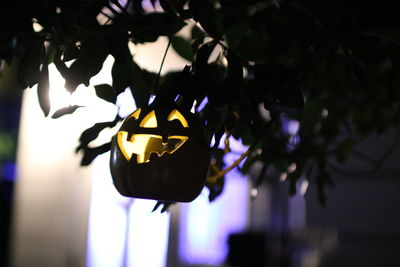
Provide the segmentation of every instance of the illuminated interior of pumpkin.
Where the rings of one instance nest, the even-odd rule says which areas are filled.
[[[189,126],[186,120],[182,114],[177,110],[173,110],[168,116],[167,119],[168,121],[177,120],[181,123],[183,127],[188,128]]]
[[[168,136],[167,142],[163,142],[163,136],[151,134],[133,134],[129,141],[128,138],[128,131],[119,131],[117,134],[117,142],[120,149],[125,158],[129,161],[134,153],[137,155],[137,163],[139,164],[149,162],[151,153],[155,153],[160,157],[165,153],[172,154],[182,146],[189,138],[186,136],[176,135]],[[154,111],[150,111],[143,119],[140,123],[140,127],[147,128],[155,128],[158,126],[156,117]],[[177,120],[186,128],[189,126],[186,120],[180,112],[174,109],[167,117],[167,121]],[[137,109],[130,117],[137,119],[139,118],[141,110]]]
[[[127,139],[128,133],[125,131],[119,131],[117,137],[117,141],[122,153],[129,162],[133,154],[137,154],[137,162],[138,164],[146,162],[149,162],[150,154],[155,152],[160,157],[165,153],[171,154],[181,147],[188,138],[189,137],[183,136],[169,136],[167,142],[162,142],[162,136],[149,134],[139,134],[133,135],[129,142]]]
[[[157,123],[156,116],[154,111],[150,111],[143,119],[140,124],[140,127],[149,128],[156,128],[158,126]]]
[[[138,109],[131,114],[130,117],[131,118],[132,117],[136,119],[137,120],[138,119],[140,115],[141,109],[140,108]]]

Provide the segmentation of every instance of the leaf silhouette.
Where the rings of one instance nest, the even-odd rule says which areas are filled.
[[[111,148],[111,141],[100,146],[93,148],[90,147],[86,147],[83,151],[83,157],[81,161],[81,165],[84,166],[88,166],[97,156],[106,152],[110,150]]]
[[[38,96],[39,104],[45,116],[47,117],[50,111],[50,106],[49,85],[49,78],[48,67],[47,63],[43,63],[42,69],[40,73],[37,92]]]
[[[82,107],[84,106],[74,105],[72,106],[70,106],[62,108],[58,110],[53,114],[51,118],[56,119],[62,117],[62,116],[74,113],[78,108]]]
[[[193,14],[195,20],[199,22],[206,32],[216,39],[220,39],[223,34],[223,26],[221,18],[215,7],[215,0],[189,0],[189,7]]]
[[[182,57],[187,60],[191,62],[193,58],[194,54],[194,52],[190,44],[187,40],[180,36],[173,36],[171,39],[171,44],[175,51]]]
[[[114,121],[103,122],[94,124],[93,126],[87,129],[83,132],[82,133],[79,139],[80,145],[76,148],[76,152],[78,152],[78,151],[86,148],[90,142],[97,138],[97,137],[102,130],[108,127],[112,127],[116,125],[120,120],[119,116],[117,116]]]
[[[100,98],[111,103],[115,103],[117,99],[117,95],[113,87],[107,84],[102,84],[94,86],[95,87],[96,95]]]

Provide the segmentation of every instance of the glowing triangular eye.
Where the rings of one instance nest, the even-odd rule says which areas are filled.
[[[182,114],[177,110],[173,110],[168,116],[167,119],[168,121],[177,120],[181,123],[184,128],[188,128],[189,127],[188,123]]]
[[[140,108],[138,109],[134,112],[131,114],[130,119],[132,117],[137,120],[138,119],[140,115],[141,109]]]
[[[140,127],[149,128],[155,128],[159,125],[157,125],[157,120],[154,111],[151,111],[144,117],[140,124]]]

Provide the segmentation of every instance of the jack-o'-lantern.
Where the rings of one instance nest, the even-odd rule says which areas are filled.
[[[119,193],[125,196],[168,201],[189,202],[196,198],[203,188],[208,172],[210,160],[209,147],[205,140],[203,127],[194,114],[181,110],[175,105],[160,108],[154,105],[144,108],[139,108],[126,118],[112,142],[110,164],[114,184]]]

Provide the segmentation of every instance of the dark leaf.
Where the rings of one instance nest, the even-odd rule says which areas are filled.
[[[241,172],[245,174],[249,173],[253,164],[258,160],[259,160],[259,156],[256,155],[254,156],[250,154],[245,160],[241,168],[240,169]]]
[[[138,17],[133,20],[131,24],[131,29],[133,41],[137,43],[153,42],[158,39],[159,36],[170,36],[174,34],[180,30],[186,23],[180,19],[172,17],[166,13],[148,13],[148,14]]]
[[[194,52],[190,44],[187,40],[180,36],[175,36],[171,37],[171,44],[175,51],[182,57],[187,60],[191,62],[193,60]]]
[[[37,92],[38,96],[39,104],[45,116],[49,116],[48,115],[50,111],[50,106],[49,85],[49,78],[48,67],[47,62],[42,65],[42,71],[41,69],[39,80]]]
[[[58,110],[53,114],[51,118],[56,119],[62,117],[62,116],[74,113],[78,108],[82,107],[83,106],[74,105],[72,106],[70,106],[62,108]]]
[[[224,160],[223,159],[225,154],[223,149],[213,149],[212,152],[212,163],[214,167],[210,169],[210,176],[217,174],[215,168],[222,170],[225,166]],[[222,177],[218,179],[216,183],[206,183],[206,185],[209,190],[209,201],[214,201],[217,197],[221,195],[223,191],[225,182],[225,177]]]
[[[227,30],[225,34],[225,38],[230,48],[235,48],[239,46],[243,39],[247,34],[249,30],[249,23],[246,21],[238,21],[234,23],[227,29]]]
[[[133,84],[130,88],[133,96],[138,107],[139,106],[146,106],[148,103],[150,95],[154,92],[154,88],[156,76],[156,74],[145,70],[140,69],[138,65],[137,66],[135,62],[135,74],[136,72],[135,78],[133,82]]]
[[[164,10],[170,15],[173,17],[177,17],[178,15],[178,14],[174,7],[170,2],[169,0],[159,0],[160,4],[163,9]]]
[[[155,205],[152,211],[153,212],[155,212],[160,206],[164,205],[164,202],[162,201],[158,201]]]
[[[129,62],[125,62],[121,60],[115,60],[112,70],[113,82],[113,87],[116,92],[121,92],[128,87],[130,87],[137,106],[145,106],[148,102],[149,97],[153,89],[155,74],[150,73],[140,69],[140,67],[132,60]]]
[[[44,45],[42,41],[36,41],[28,46],[22,59],[19,65],[18,76],[18,81],[21,87],[21,88],[32,87],[39,81],[41,73],[40,66],[43,62],[45,54],[45,49]]]
[[[201,46],[200,49],[197,50],[196,56],[194,64],[194,69],[201,73],[202,72],[208,72],[208,68],[209,68],[208,64],[208,60],[210,56],[216,45],[216,43],[212,42],[208,42]]]
[[[87,129],[83,132],[82,133],[79,139],[80,145],[76,148],[76,152],[77,152],[82,149],[85,149],[91,141],[95,140],[99,134],[102,130],[108,127],[114,127],[120,120],[121,119],[117,116],[114,121],[98,123],[95,124],[91,127]]]
[[[143,70],[134,62],[127,43],[119,46],[118,50],[113,53],[115,60],[112,70],[113,85],[112,86],[117,94],[121,93],[128,87],[130,87],[135,100],[137,106],[143,106],[147,105],[150,94],[152,93],[156,74]]]
[[[189,7],[193,14],[194,19],[200,23],[200,24],[208,34],[218,40],[222,37],[223,33],[223,26],[221,18],[215,6],[217,2],[214,0],[189,0]]]
[[[220,141],[225,132],[223,127],[221,127],[214,135],[215,143],[213,147],[215,149],[217,149],[219,147]]]
[[[57,47],[53,44],[49,44],[46,48],[46,54],[45,58],[48,64],[54,63],[55,60],[58,55],[57,51]]]
[[[206,33],[201,29],[198,26],[194,25],[191,30],[191,38],[194,39],[204,39],[206,37]]]
[[[83,150],[83,156],[81,161],[81,165],[83,166],[87,166],[99,155],[109,151],[111,148],[111,142],[110,142],[94,148],[89,147],[85,147]]]
[[[103,42],[96,43],[98,41],[94,40],[82,45],[80,56],[73,62],[68,71],[69,72],[66,77],[66,84],[65,86],[68,91],[73,92],[75,91],[77,86],[83,84],[88,87],[90,79],[100,71],[107,56],[109,51],[107,45]]]
[[[175,204],[174,202],[158,201],[154,207],[152,211],[153,212],[155,212],[159,207],[163,207],[161,209],[161,213],[163,213],[167,211],[168,211],[169,208],[174,204]]]
[[[54,63],[57,69],[61,75],[65,80],[69,79],[69,70],[66,64],[64,62],[63,63],[59,57],[56,57],[54,61]]]
[[[116,103],[117,97],[114,88],[107,84],[99,84],[101,85],[96,85],[94,86],[96,93],[96,95],[100,98],[104,100],[112,103]]]
[[[236,120],[234,127],[231,132],[235,139],[241,139],[243,144],[246,145],[250,145],[254,143],[255,139],[255,138],[252,134],[251,128],[251,124],[248,122],[242,119],[241,119],[237,121]]]
[[[80,55],[80,51],[76,45],[74,44],[72,44],[64,51],[62,60],[63,62],[67,62],[76,58]]]
[[[269,48],[270,42],[268,37],[264,33],[260,32],[253,32],[244,36],[238,47],[237,51],[241,51],[239,52],[250,61],[258,62],[263,63],[268,59],[269,55]]]
[[[126,47],[128,54],[121,56],[116,57],[116,59],[113,65],[112,70],[112,88],[115,90],[116,94],[122,93],[126,88],[132,84],[133,84],[134,76],[134,67],[132,57],[130,54],[129,49]]]
[[[206,185],[209,190],[209,197],[208,197],[210,202],[213,201],[223,193],[224,186],[225,182],[225,177],[221,177],[223,178],[218,179],[218,182],[214,184],[210,185],[211,184],[206,184]]]
[[[223,106],[223,107],[216,109],[218,108],[210,108],[207,120],[206,131],[209,133],[214,134],[212,133],[217,133],[216,139],[217,138],[218,138],[220,134],[224,132],[224,129],[223,124],[226,117],[228,111],[227,106]],[[218,141],[219,143],[219,140],[215,140]]]
[[[226,56],[226,58],[228,62],[228,67],[227,74],[226,78],[224,82],[227,90],[232,90],[233,88],[237,88],[241,86],[243,79],[243,68],[241,63],[238,57],[232,50],[228,50]]]

